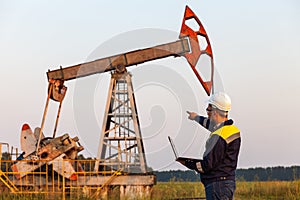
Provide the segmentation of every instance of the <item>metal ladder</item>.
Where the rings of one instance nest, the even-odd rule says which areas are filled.
[[[10,189],[11,192],[14,193],[18,192],[18,189],[11,180],[7,177],[5,173],[0,169],[0,179],[4,185],[6,185],[8,189]]]
[[[117,176],[122,175],[122,169],[118,169],[120,170],[115,171],[108,179],[105,183],[98,187],[97,188],[96,192],[92,195],[91,194],[91,198],[93,198],[97,197],[99,193],[104,187],[109,185],[113,179]]]

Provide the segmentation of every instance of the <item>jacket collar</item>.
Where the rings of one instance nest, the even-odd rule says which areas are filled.
[[[228,119],[230,120],[227,120],[214,126],[214,128],[213,126],[211,131],[213,132],[224,126],[232,125],[234,123],[232,119]]]

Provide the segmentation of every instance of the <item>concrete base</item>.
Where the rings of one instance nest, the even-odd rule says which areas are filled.
[[[151,198],[152,190],[153,186],[133,186],[127,185],[129,186],[124,185],[122,186],[120,186],[120,200],[135,199],[144,199],[142,200],[148,199],[150,200]]]

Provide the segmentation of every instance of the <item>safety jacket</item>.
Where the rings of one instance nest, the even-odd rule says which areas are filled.
[[[213,182],[224,180],[235,180],[235,173],[237,166],[238,156],[241,142],[240,133],[239,129],[233,125],[233,120],[228,120],[219,125],[215,127],[210,127],[210,123],[209,119],[201,116],[197,116],[195,120],[200,124],[206,128],[211,131],[210,136],[206,143],[205,151],[202,160],[196,160],[198,161],[191,160],[186,162],[186,166],[191,169],[193,169],[200,173],[202,184],[206,185]]]

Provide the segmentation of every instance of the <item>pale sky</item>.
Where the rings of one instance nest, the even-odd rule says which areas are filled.
[[[189,1],[178,0],[150,1],[134,0],[126,1],[57,1],[11,1],[0,0],[0,90],[2,94],[0,104],[1,116],[0,141],[9,143],[16,148],[20,148],[20,132],[23,123],[28,123],[33,129],[41,124],[47,93],[47,82],[46,71],[81,63],[98,58],[152,46],[176,40],[181,24],[185,6],[188,5],[200,19],[208,33],[212,45],[218,77],[216,87],[224,89],[232,98],[232,110],[230,115],[242,132],[242,144],[238,168],[300,165],[300,132],[298,128],[300,108],[300,62],[298,57],[300,53],[300,15],[299,11],[300,3],[296,0],[210,1],[197,0]],[[204,146],[208,133],[196,124],[187,119],[186,110],[192,110],[205,115],[205,101],[207,97],[183,58],[167,58],[127,69],[133,73],[133,82],[136,92],[136,99],[145,146],[148,165],[157,170],[174,169],[185,169],[174,161],[174,156],[166,139],[168,135],[172,136],[181,155],[201,158]],[[64,103],[57,135],[68,133],[73,136],[78,136],[85,149],[84,155],[96,156],[103,113],[107,96],[106,92],[109,79],[109,74],[88,77],[64,83],[69,88]],[[55,118],[56,104],[51,104],[45,131],[45,136],[51,136]]]

